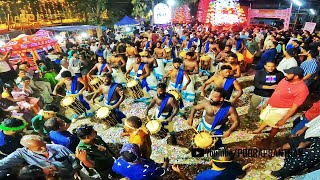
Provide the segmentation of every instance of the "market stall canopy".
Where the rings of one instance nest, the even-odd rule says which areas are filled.
[[[97,26],[85,25],[81,25],[77,26],[61,26],[47,27],[41,28],[41,30],[54,31],[62,32],[67,31],[73,31],[90,30],[94,30],[98,27]],[[107,28],[104,26],[102,26],[102,30],[106,30]]]
[[[115,24],[116,26],[120,26],[133,25],[139,25],[139,22],[134,19],[127,16],[125,16],[125,17],[120,20],[120,21]]]
[[[24,52],[29,52],[33,49],[40,49],[49,46],[54,46],[57,44],[57,40],[47,37],[40,37],[36,35],[28,35],[22,34],[17,37],[12,39],[6,44],[0,48],[0,52],[4,54],[5,53],[12,49],[12,54],[14,55],[18,55]]]

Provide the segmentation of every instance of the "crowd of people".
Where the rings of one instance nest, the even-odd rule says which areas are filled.
[[[298,157],[292,156],[286,157],[283,167],[277,171],[273,171],[271,175],[282,179],[302,172],[307,169],[310,171],[319,169],[320,133],[320,100],[314,100],[314,105],[293,121],[292,119],[310,95],[319,92],[319,68],[320,36],[306,31],[279,30],[275,28],[260,28],[256,27],[244,28],[241,32],[233,31],[212,30],[205,25],[177,25],[164,28],[149,27],[142,33],[137,29],[127,36],[107,30],[100,38],[92,38],[78,42],[72,37],[67,38],[63,53],[57,54],[57,58],[50,59],[55,52],[50,52],[40,60],[32,62],[25,61],[14,65],[10,62],[11,50],[0,59],[0,114],[2,121],[0,128],[0,179],[96,179],[158,179],[165,175],[169,166],[169,159],[165,158],[162,165],[157,164],[150,158],[152,153],[152,142],[150,136],[169,137],[168,144],[177,145],[176,133],[174,123],[177,116],[183,117],[201,140],[194,139],[193,147],[209,148],[214,147],[218,152],[211,162],[212,168],[202,172],[194,177],[188,177],[178,165],[172,165],[171,169],[179,174],[182,179],[229,179],[244,178],[251,164],[244,165],[234,162],[231,154],[222,153],[224,146],[222,139],[230,136],[238,128],[240,123],[236,105],[243,93],[241,83],[236,79],[249,75],[254,75],[252,94],[247,118],[261,122],[257,130],[247,129],[249,134],[261,134],[268,127],[272,127],[269,135],[263,142],[270,143],[285,124],[292,121],[293,126],[289,140],[279,149],[303,149]],[[122,137],[128,137],[128,141],[119,152],[110,148],[98,134],[92,125],[84,124],[70,131],[70,124],[81,118],[98,119],[100,123],[123,128]],[[134,99],[133,103],[145,103],[147,107],[140,117],[127,115],[122,111],[123,103],[126,98]],[[201,141],[203,135],[209,136],[210,140]],[[199,122],[195,120],[195,116],[202,113]],[[258,119],[254,112],[261,111]],[[186,105],[192,106],[191,111],[187,110]],[[150,113],[152,108],[156,108],[155,113]],[[216,137],[218,141],[213,141],[212,137]]]

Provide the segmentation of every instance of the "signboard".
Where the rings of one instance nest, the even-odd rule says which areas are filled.
[[[157,24],[167,24],[171,22],[171,10],[168,5],[167,5],[163,3],[161,3],[157,4],[154,8],[154,23]]]
[[[314,29],[315,31],[316,23],[310,22],[306,22],[304,27],[303,30],[306,31],[310,31],[308,32],[313,33]]]
[[[248,11],[248,20],[249,18],[248,24],[250,21],[250,19],[255,18],[274,18],[283,19],[284,21],[284,28],[285,30],[289,29],[289,25],[291,13],[292,7],[285,9],[253,9],[249,8]]]

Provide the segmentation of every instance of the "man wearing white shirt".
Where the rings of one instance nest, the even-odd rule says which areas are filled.
[[[78,52],[74,51],[72,56],[69,60],[69,69],[76,75],[81,75],[80,72],[81,62],[78,58]]]
[[[288,50],[284,52],[284,56],[286,56],[282,59],[277,67],[277,70],[282,72],[285,76],[286,73],[283,71],[286,69],[290,69],[292,67],[296,67],[298,66],[297,62],[294,57],[294,49],[286,49]]]
[[[62,61],[61,59],[60,66],[61,64],[61,69],[57,76],[54,78],[59,81],[60,80],[63,78],[61,76],[62,72],[66,71],[70,71],[73,77],[75,75],[73,71],[72,72],[70,68],[69,70],[69,64],[67,60],[63,59]]]

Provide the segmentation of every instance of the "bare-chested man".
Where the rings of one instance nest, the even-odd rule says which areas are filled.
[[[165,58],[167,57],[167,54],[164,48],[162,48],[161,43],[159,40],[156,45],[156,48],[154,50],[154,56],[157,62],[158,66],[158,67],[154,69],[154,73],[158,81],[160,81],[163,77],[165,73],[164,64],[164,62],[166,62]]]
[[[116,83],[112,83],[112,75],[108,73],[101,76],[104,82],[98,89],[93,96],[91,100],[91,103],[94,104],[94,100],[99,94],[103,94],[104,98],[104,104],[109,107],[115,112],[117,121],[120,123],[122,123],[122,119],[126,117],[120,110],[120,106],[123,101],[124,101],[125,97],[121,84]]]
[[[166,48],[167,48],[171,47],[172,43],[172,41],[169,34],[167,34],[162,41],[163,46]]]
[[[135,56],[135,62],[133,62],[125,74],[125,77],[128,77],[129,74],[134,77],[135,80],[139,80],[141,83],[142,88],[148,92],[150,89],[147,82],[146,78],[150,75],[150,70],[148,64],[142,62],[141,57],[139,54]],[[140,98],[142,99],[138,100],[134,100],[137,101],[141,101],[145,102],[145,98]],[[145,93],[145,95],[149,96],[151,95],[149,95]],[[146,98],[150,98],[151,97],[146,97]]]
[[[144,52],[139,53],[141,57],[141,61],[145,63],[149,66],[150,74],[147,78],[148,87],[151,89],[155,90],[158,82],[153,72],[155,67],[156,69],[158,66],[157,62],[155,58],[151,56],[150,55],[149,51],[145,50],[147,51],[142,51]]]
[[[216,74],[206,81],[201,88],[201,96],[204,97],[205,95],[205,91],[206,87],[212,83],[214,83],[213,89],[216,88],[222,88],[227,91],[227,95],[225,98],[226,100],[230,100],[230,101],[233,105],[237,100],[241,96],[243,92],[241,87],[239,83],[235,78],[231,76],[232,72],[232,67],[228,65],[222,65],[220,69],[220,73]],[[237,94],[232,100],[230,99],[232,94],[233,90],[237,90]]]
[[[92,72],[96,70],[97,71],[96,75],[100,76],[102,73],[107,71],[107,73],[112,73],[112,68],[107,64],[103,58],[104,57],[98,57],[98,63],[96,63],[94,67],[88,72],[88,78],[90,79],[92,76]]]
[[[191,58],[197,62],[199,62],[200,58],[200,57],[199,53],[198,53],[194,51],[198,48],[194,45],[192,47],[191,45],[190,52],[193,52],[194,54],[195,55]]]
[[[231,52],[232,46],[230,45],[226,45],[224,50],[220,52],[217,56],[215,61],[218,63],[219,62],[225,62],[227,60],[228,56]]]
[[[157,96],[154,96],[150,104],[147,108],[145,113],[145,117],[149,116],[148,115],[149,110],[152,108],[156,105],[159,107],[157,110],[155,115],[157,120],[161,121],[161,122],[165,129],[167,129],[170,134],[171,141],[170,145],[171,144],[175,145],[177,143],[173,127],[174,122],[173,119],[178,113],[179,111],[179,105],[175,98],[171,94],[167,93],[166,92],[166,84],[162,83],[159,83],[157,87]]]
[[[182,43],[180,51],[187,51],[189,48],[188,47],[190,39],[189,35],[187,35],[186,38]]]
[[[123,86],[125,86],[127,82],[123,72],[122,71],[124,68],[125,70],[126,63],[124,59],[120,56],[117,54],[115,50],[112,50],[112,55],[109,59],[109,63],[112,69],[112,76],[115,82],[121,84]]]
[[[193,59],[194,55],[194,53],[192,52],[188,52],[186,55],[186,59],[183,61],[184,69],[188,74],[191,80],[190,84],[187,86],[186,90],[182,91],[182,95],[184,100],[191,102],[194,102],[195,98],[195,92],[194,87],[195,81],[195,77],[194,75],[199,73],[199,67],[198,62]],[[184,81],[186,81],[188,80],[184,78]]]
[[[126,51],[126,55],[128,58],[126,65],[126,70],[128,70],[131,65],[134,61],[135,59],[135,55],[139,54],[138,53],[137,49],[134,47],[133,47],[131,42],[128,42],[127,44]]]
[[[149,39],[148,41],[148,37],[143,37],[143,39],[141,43],[141,47],[139,47],[143,50],[146,50],[151,51],[152,47],[152,43]]]
[[[66,95],[76,95],[77,97],[84,106],[86,108],[80,110],[84,113],[83,115],[87,117],[90,117],[94,115],[92,112],[90,112],[86,111],[91,109],[89,104],[86,101],[83,96],[83,92],[84,92],[86,88],[86,84],[85,83],[82,79],[81,77],[73,76],[72,76],[70,71],[65,71],[61,73],[61,76],[62,78],[55,87],[53,93],[53,95],[58,95],[57,92],[61,87],[65,86],[66,88]],[[73,120],[79,117],[80,114],[72,114]],[[83,85],[83,88],[79,90],[78,89],[78,82]]]
[[[232,67],[232,71],[231,75],[236,78],[240,77],[241,75],[241,68],[239,63],[238,62],[238,58],[237,54],[233,53],[229,54],[229,55],[225,64],[230,65]]]
[[[227,94],[225,90],[221,88],[217,88],[211,93],[209,101],[204,101],[194,107],[191,111],[190,115],[188,119],[188,124],[192,127],[195,113],[198,111],[204,110],[202,118],[197,128],[198,131],[207,131],[212,132],[216,135],[223,135],[223,137],[229,137],[232,132],[238,127],[239,123],[238,115],[234,107],[232,107],[231,103],[223,100]],[[229,119],[232,123],[231,127],[225,132],[225,125]],[[216,143],[216,147],[221,147],[222,145],[221,139],[219,137],[219,141]]]
[[[173,59],[173,69],[168,71],[163,78],[162,82],[163,81],[169,77],[170,81],[169,82],[169,90],[173,90],[174,89],[180,92],[182,90],[186,90],[191,81],[189,76],[187,72],[182,68],[180,67],[182,63],[182,61],[180,58],[177,58]],[[187,80],[185,84],[183,84],[183,80],[185,76]]]

